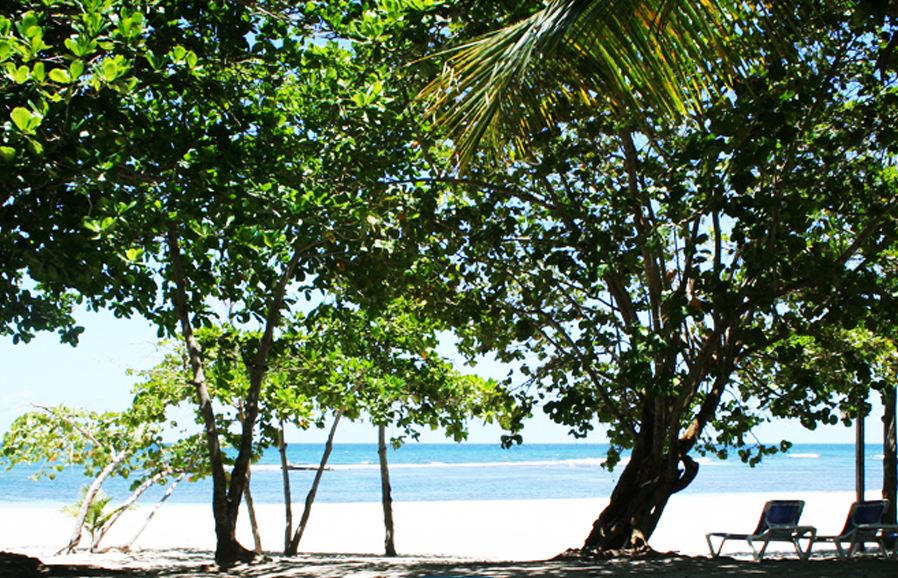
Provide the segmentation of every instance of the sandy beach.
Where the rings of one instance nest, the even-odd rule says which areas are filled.
[[[536,576],[580,576],[630,574],[640,569],[652,574],[669,572],[673,575],[734,575],[738,568],[752,568],[751,573],[779,569],[795,575],[848,575],[889,576],[898,574],[898,561],[881,561],[869,556],[862,561],[836,562],[833,552],[820,545],[811,562],[798,562],[788,544],[771,545],[771,562],[755,563],[745,542],[728,545],[723,559],[710,560],[704,536],[711,531],[747,532],[753,529],[765,500],[774,498],[806,500],[802,522],[817,527],[819,535],[839,532],[854,494],[846,493],[681,495],[673,497],[650,544],[660,552],[675,552],[681,557],[627,562],[540,562],[581,544],[593,520],[605,503],[604,499],[452,502],[401,502],[395,504],[396,545],[401,557],[392,561],[379,558],[384,544],[381,504],[316,504],[300,548],[302,557],[289,560],[280,557],[284,528],[283,506],[268,504],[257,506],[263,545],[270,558],[248,571],[232,570],[236,575],[269,576],[422,576],[431,571],[441,575]],[[188,576],[200,576],[211,560],[214,538],[210,507],[200,505],[165,505],[128,553],[89,554],[85,551],[63,556],[54,555],[69,537],[74,519],[53,508],[0,507],[0,550],[31,555],[51,564],[88,564],[110,568],[142,568],[148,573],[179,568]],[[148,513],[149,507],[128,511],[103,544],[112,547],[127,542]],[[252,546],[251,532],[244,516],[239,529],[243,544]],[[581,574],[604,567],[603,572]]]

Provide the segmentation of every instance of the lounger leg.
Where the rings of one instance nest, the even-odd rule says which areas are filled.
[[[846,552],[842,545],[841,541],[835,538],[834,543],[836,547],[838,555],[840,559],[845,559],[850,556],[850,552],[846,556]],[[853,549],[853,542],[851,546]]]
[[[814,543],[815,535],[815,531],[810,531],[808,532],[804,532],[800,535],[795,537],[793,543],[797,554],[801,560],[807,560],[809,557]],[[808,542],[807,547],[803,549],[801,546],[801,540],[805,538]]]
[[[747,541],[751,547],[754,559],[758,561],[762,560],[770,541],[764,540],[763,545],[760,550],[756,549],[754,542],[751,538],[748,538]]]
[[[883,532],[878,539],[878,541],[883,558],[887,559],[891,559],[896,556],[896,549],[898,549],[898,542],[897,540],[891,549],[887,545],[887,535]]]
[[[712,543],[711,534],[706,534],[706,539],[711,554],[713,558],[719,557],[721,551],[726,540],[726,537],[722,537],[719,546],[715,549]]]

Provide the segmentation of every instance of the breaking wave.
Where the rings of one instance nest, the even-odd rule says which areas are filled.
[[[477,468],[523,468],[546,467],[568,467],[572,468],[589,467],[601,467],[606,461],[602,458],[576,458],[578,459],[548,460],[496,461],[490,462],[447,462],[435,461],[424,463],[390,463],[390,469],[420,469]],[[337,471],[366,470],[374,470],[379,469],[379,464],[366,462],[365,463],[343,464],[328,464],[326,469]],[[258,464],[253,466],[253,471],[280,471],[280,464]],[[291,464],[293,469],[312,470],[317,469],[317,465],[309,464]],[[623,465],[627,462],[627,458],[622,458],[618,465]]]

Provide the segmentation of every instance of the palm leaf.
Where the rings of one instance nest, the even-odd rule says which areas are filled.
[[[545,8],[525,20],[473,40],[449,52],[442,73],[418,95],[427,103],[427,111],[455,142],[459,164],[463,167],[483,140],[496,152],[510,143],[516,148],[526,147],[527,138],[539,126],[553,126],[560,100],[571,98],[608,106],[615,110],[650,110],[657,114],[676,116],[695,109],[708,96],[724,91],[740,63],[730,48],[736,2],[703,0],[553,0]]]

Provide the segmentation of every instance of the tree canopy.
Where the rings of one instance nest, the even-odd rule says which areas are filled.
[[[689,484],[698,470],[691,451],[726,453],[734,447],[751,464],[772,449],[747,438],[754,426],[773,415],[801,416],[806,424],[835,419],[838,404],[855,405],[858,389],[869,388],[871,356],[843,333],[854,327],[890,319],[894,294],[883,279],[895,243],[896,193],[894,69],[879,66],[894,24],[882,15],[855,7],[850,20],[843,19],[848,5],[798,6],[804,26],[790,34],[786,51],[781,37],[747,22],[738,41],[758,59],[727,95],[708,95],[697,113],[678,121],[643,103],[638,107],[564,104],[564,122],[530,133],[528,150],[499,164],[480,155],[464,177],[441,177],[457,187],[438,210],[451,234],[442,236],[432,253],[447,281],[438,286],[425,281],[434,308],[461,327],[469,353],[496,351],[500,358],[519,365],[521,390],[579,437],[601,426],[611,442],[610,464],[626,449],[631,454],[610,501],[586,542],[586,550],[638,547],[650,536],[669,496]],[[830,370],[818,373],[800,361],[816,351],[839,357]],[[560,97],[565,85],[543,89]]]
[[[472,391],[505,408],[512,430],[533,403],[580,437],[601,426],[611,442],[610,465],[630,451],[620,481],[585,545],[590,550],[640,546],[649,538],[671,494],[687,486],[697,473],[696,450],[724,454],[735,446],[749,463],[773,449],[745,441],[753,427],[772,414],[830,423],[841,406],[852,408],[882,366],[889,339],[894,339],[896,202],[894,19],[886,3],[839,1],[790,5],[803,26],[777,26],[765,4],[559,0],[548,2],[332,1],[294,5],[277,1],[192,3],[181,0],[49,0],[22,2],[0,20],[0,187],[0,332],[26,341],[38,330],[56,329],[67,342],[77,342],[72,303],[145,316],[165,335],[181,338],[210,460],[219,562],[247,557],[233,531],[259,433],[285,413],[265,415],[265,403],[302,404],[301,394],[285,381],[292,371],[323,377],[329,406],[355,415],[364,406],[377,424],[395,420],[412,435],[420,425],[442,425],[459,438],[466,413],[493,410],[455,394]],[[435,331],[453,329],[468,355],[491,352],[515,367],[503,393],[456,375],[431,353]],[[341,327],[307,351],[315,363],[277,367],[301,316]],[[413,98],[438,71],[433,55],[449,47],[449,72],[429,87],[449,126],[432,125]],[[500,144],[522,139],[500,164],[473,148],[493,128]],[[240,408],[238,428],[216,413],[216,394]],[[219,354],[230,336],[240,363]],[[459,144],[467,175],[451,171]],[[231,390],[215,389],[227,369]],[[234,443],[233,461],[222,453],[223,443]]]

